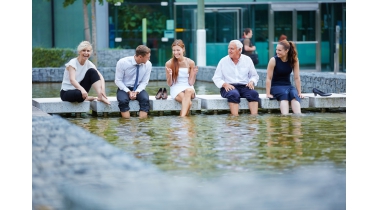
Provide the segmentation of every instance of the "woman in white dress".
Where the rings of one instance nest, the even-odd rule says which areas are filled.
[[[173,42],[172,46],[172,50],[173,56],[165,65],[166,69],[166,77],[168,86],[170,86],[170,96],[177,101],[182,105],[181,109],[180,116],[183,117],[188,115],[192,104],[191,100],[195,98],[195,94],[194,84],[196,80],[196,75],[198,71],[198,67],[196,66],[194,61],[189,58],[185,57],[185,46],[182,40],[178,39]]]

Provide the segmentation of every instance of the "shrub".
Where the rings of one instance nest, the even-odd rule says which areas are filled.
[[[63,67],[65,63],[66,63],[72,58],[77,57],[77,54],[75,50],[71,49],[67,49],[47,48],[33,48],[32,51],[32,66],[33,68],[38,67]]]

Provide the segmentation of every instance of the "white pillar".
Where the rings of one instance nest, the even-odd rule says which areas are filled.
[[[204,29],[197,29],[197,52],[196,59],[197,57],[196,64],[198,66],[206,66],[206,30]]]
[[[95,4],[96,9],[96,27],[97,37],[96,41],[97,45],[97,50],[100,50],[109,48],[109,27],[108,8],[108,2],[104,1],[103,6],[98,3]]]

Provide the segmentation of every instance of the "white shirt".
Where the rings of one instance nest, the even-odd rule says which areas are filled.
[[[87,59],[83,65],[80,64],[77,58],[74,58],[69,61],[69,62],[65,64],[66,67],[64,71],[63,79],[61,87],[61,90],[66,90],[64,91],[76,89],[71,83],[70,81],[69,72],[67,69],[68,66],[72,66],[75,70],[75,78],[78,83],[80,83],[83,79],[88,69],[92,68],[97,69],[93,63]]]
[[[136,76],[137,64],[134,58],[134,56],[130,56],[122,58],[117,62],[116,66],[115,77],[115,83],[118,87],[119,89],[124,91],[127,92],[131,91],[128,87],[133,87],[135,82]],[[144,64],[138,64],[140,65],[139,69],[138,86],[136,90],[134,91],[139,92],[140,92],[145,89],[148,84],[149,81],[152,68],[152,65],[150,61],[148,61]]]
[[[218,64],[212,79],[215,84],[220,89],[224,83],[233,84],[242,84],[246,85],[251,81],[253,81],[255,87],[259,79],[259,75],[258,75],[251,58],[243,54],[242,53],[237,64],[233,62],[229,55],[226,56],[221,59]]]

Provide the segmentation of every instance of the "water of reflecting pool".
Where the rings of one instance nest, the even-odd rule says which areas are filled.
[[[176,116],[150,116],[146,119],[140,119],[136,117],[129,119],[123,119],[119,117],[94,117],[87,115],[81,118],[65,118],[71,122],[103,138],[111,144],[133,155],[144,162],[151,163],[171,175],[183,177],[211,178],[251,172],[267,174],[280,174],[298,168],[315,165],[328,167],[340,174],[345,174],[346,170],[346,113],[307,113],[300,116],[282,116],[275,114],[261,114],[255,118],[247,114],[242,114],[238,117],[233,117],[226,114],[213,115],[203,114],[197,114],[184,118]]]
[[[110,143],[132,154],[137,158],[145,162],[153,164],[170,174],[181,176],[192,176],[201,178],[223,176],[233,173],[248,173],[252,171],[266,173],[282,173],[298,167],[309,165],[323,165],[332,164],[337,171],[345,173],[346,159],[346,113],[324,113],[308,112],[300,116],[281,116],[277,114],[261,114],[255,118],[247,114],[242,114],[238,117],[233,117],[226,114],[211,115],[207,113],[197,113],[186,118],[182,118],[175,115],[163,116],[150,116],[146,119],[140,119],[136,117],[126,120],[119,117],[94,117],[88,114],[83,115],[79,118],[65,118],[71,122],[103,138]],[[60,83],[32,83],[33,98],[44,97],[59,97]],[[219,90],[213,83],[197,81],[195,88],[198,94],[219,94]],[[151,81],[147,87],[147,92],[151,95],[155,95],[159,87],[168,87],[164,81]],[[113,82],[106,82],[107,96],[115,96],[117,87]],[[263,89],[257,89],[261,93],[265,93]]]
[[[254,195],[269,209],[296,209],[293,207],[303,205],[310,209],[345,209],[346,179],[346,112],[316,113],[318,112],[306,112],[301,116],[281,116],[277,114],[260,113],[256,118],[244,113],[237,117],[231,117],[228,113],[213,115],[206,112],[196,113],[188,117],[182,118],[175,115],[161,116],[149,115],[147,119],[141,119],[134,117],[127,119],[116,117],[93,116],[89,114],[82,114],[80,118],[66,117],[65,119],[104,139],[114,146],[123,150],[145,163],[154,165],[175,179],[195,178],[201,180],[195,184],[200,187],[207,186],[209,180],[217,186],[227,186],[235,193],[243,185],[248,187],[247,194]],[[32,83],[33,98],[52,97],[59,97],[60,83]],[[213,83],[197,81],[195,88],[198,94],[219,94],[219,90]],[[148,94],[155,95],[159,87],[168,87],[164,81],[154,81],[149,83],[147,90]],[[112,82],[107,82],[106,91],[108,96],[116,96],[116,85]],[[244,204],[246,197],[239,194],[239,198]],[[261,93],[265,93],[265,89],[256,89]],[[288,206],[283,206],[284,200],[288,202]],[[201,191],[209,189],[201,187]],[[301,203],[293,203],[294,199]],[[281,207],[276,205],[280,201]],[[95,95],[91,90],[90,94]]]

